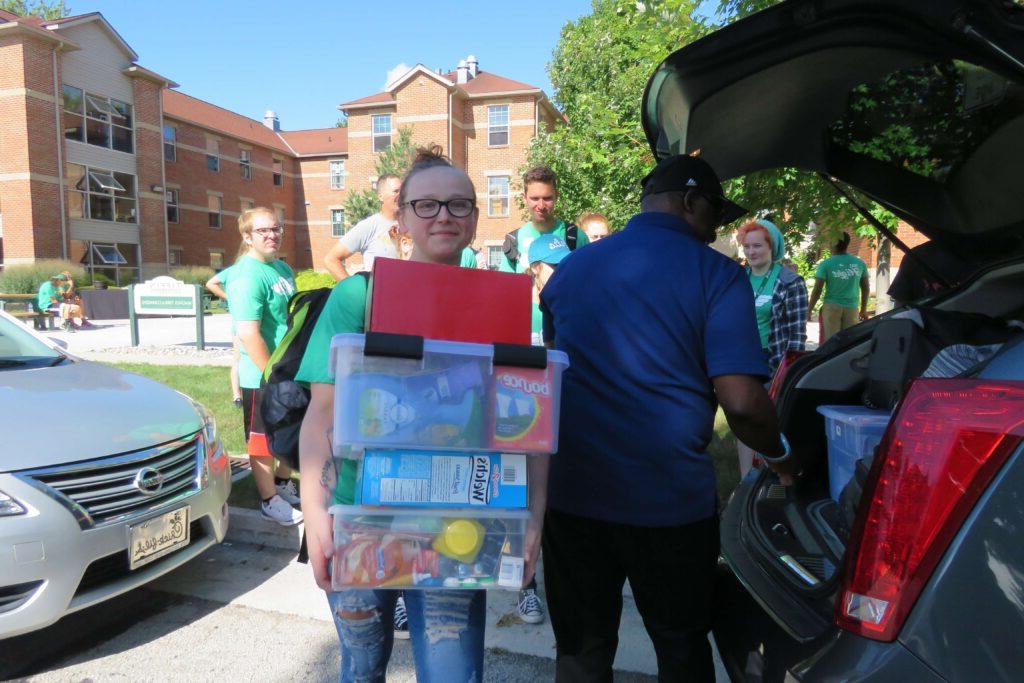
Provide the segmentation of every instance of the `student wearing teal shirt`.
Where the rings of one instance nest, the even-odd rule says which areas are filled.
[[[257,207],[242,213],[239,219],[239,231],[242,239],[241,254],[231,270],[226,292],[230,311],[240,345],[239,377],[243,401],[243,422],[253,476],[261,500],[259,509],[263,517],[287,527],[302,522],[302,514],[293,508],[299,501],[290,470],[279,462],[275,476],[273,458],[268,447],[259,410],[258,390],[263,371],[271,354],[286,332],[288,301],[295,291],[294,276],[291,268],[277,257],[284,231],[271,210],[264,207]]]
[[[391,654],[393,618],[399,590],[332,590],[329,560],[333,555],[333,532],[328,507],[332,499],[349,500],[353,494],[354,479],[337,470],[332,457],[331,428],[333,424],[334,388],[328,369],[330,339],[337,333],[362,331],[365,306],[365,284],[354,277],[336,286],[318,319],[295,379],[310,384],[311,399],[302,426],[300,440],[302,496],[310,563],[317,585],[326,592],[340,640],[342,680],[382,680]],[[436,264],[459,265],[463,249],[474,239],[479,214],[473,184],[463,170],[453,167],[436,146],[430,150],[420,150],[403,183],[399,203],[398,223],[415,241],[411,260]],[[437,589],[432,591],[404,590],[417,679],[433,681],[486,681],[483,668],[486,591]],[[531,483],[531,520],[527,531],[525,579],[532,578],[538,551],[540,525],[546,505],[547,459],[530,458],[528,475]],[[453,315],[465,315],[453,301]],[[372,621],[374,629],[364,627]]]
[[[571,249],[580,247],[590,243],[587,234],[574,226],[575,244],[571,244],[572,240],[567,238],[568,224],[555,216],[554,209],[558,196],[556,174],[547,166],[538,166],[529,170],[524,176],[524,199],[532,221],[520,227],[506,238],[506,247],[510,238],[515,242],[518,255],[513,261],[506,250],[499,266],[499,272],[526,273],[529,266],[528,257],[530,247],[534,240],[543,235],[553,235],[560,238],[569,245]]]
[[[845,231],[841,238],[833,247],[833,255],[819,263],[815,275],[815,284],[810,300],[809,310],[813,310],[824,289],[824,298],[819,320],[823,328],[823,342],[838,332],[868,318],[867,307],[869,296],[869,283],[866,264],[860,258],[846,253],[852,237]]]
[[[797,273],[784,266],[785,246],[782,233],[771,221],[762,219],[746,223],[737,230],[737,240],[742,247],[747,261],[746,272],[754,298],[756,319],[762,351],[772,376],[788,351],[801,351],[805,350],[808,303],[805,281]],[[741,442],[738,445],[739,463],[741,478],[751,469],[754,451]]]
[[[543,325],[543,318],[539,304],[541,292],[560,262],[571,253],[564,241],[559,237],[552,235],[546,235],[538,239],[534,240],[528,253],[529,273],[533,280],[532,344],[542,346],[544,343],[542,331]]]

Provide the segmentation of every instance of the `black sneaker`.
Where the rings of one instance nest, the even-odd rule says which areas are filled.
[[[542,602],[535,589],[529,588],[519,591],[518,611],[519,617],[524,623],[531,624],[538,624],[543,622],[545,618]]]
[[[403,596],[400,596],[397,600],[394,613],[394,637],[397,639],[409,639],[409,634],[407,613]]]

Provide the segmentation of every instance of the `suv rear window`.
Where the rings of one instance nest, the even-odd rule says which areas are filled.
[[[1018,185],[1024,166],[1019,143],[1024,137],[1024,87],[983,67],[958,60],[942,60],[893,71],[878,81],[860,84],[850,91],[845,112],[829,127],[828,135],[832,148],[882,162],[895,171],[908,172],[943,187],[960,200],[958,222],[964,232],[981,232],[1018,223],[1024,215],[1024,196]]]

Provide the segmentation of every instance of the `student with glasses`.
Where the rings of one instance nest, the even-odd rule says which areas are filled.
[[[292,507],[299,504],[298,492],[289,469],[280,462],[276,467],[265,436],[259,410],[258,388],[266,363],[287,330],[288,301],[296,291],[292,269],[278,257],[284,231],[271,210],[263,206],[244,211],[239,218],[239,230],[242,240],[238,259],[232,268],[226,291],[229,309],[240,345],[239,380],[242,390],[243,422],[251,468],[260,499],[259,511],[264,518],[286,527],[302,522],[302,513]]]
[[[328,509],[331,504],[354,504],[357,461],[331,459],[331,435],[334,401],[334,380],[328,372],[329,341],[336,333],[363,333],[367,291],[365,278],[347,278],[335,287],[314,329],[296,379],[309,384],[312,396],[300,433],[300,455],[304,511],[310,564],[317,584],[326,592],[341,643],[341,683],[356,681],[384,681],[393,644],[392,618],[399,591],[358,589],[333,592],[329,567],[333,551],[332,527]],[[419,151],[403,183],[399,203],[398,226],[413,239],[412,261],[459,266],[463,250],[475,237],[479,213],[474,186],[463,169],[454,168],[437,146]],[[485,681],[483,669],[486,599],[484,590],[404,590],[417,681]],[[536,495],[531,496],[532,519],[527,533],[526,579],[533,575],[539,543],[539,523],[543,516],[547,458],[531,462],[529,474]]]

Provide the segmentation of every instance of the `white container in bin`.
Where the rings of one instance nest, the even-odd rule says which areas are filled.
[[[831,497],[838,502],[842,490],[853,476],[857,460],[872,457],[875,448],[881,440],[891,418],[891,412],[872,409],[860,406],[834,405],[818,407],[818,412],[825,417],[825,426],[828,443],[829,485]]]
[[[332,564],[332,581],[334,590],[389,588],[503,589],[518,590],[523,580],[525,539],[528,511],[453,509],[387,509],[358,506],[333,505],[330,509],[333,519],[335,549]]]
[[[335,379],[334,439],[336,456],[344,457],[350,448],[408,448],[525,453],[551,453],[557,450],[561,374],[568,365],[567,355],[560,351],[547,351],[547,367],[543,369],[493,365],[494,346],[424,339],[422,358],[364,355],[365,336],[360,334],[338,334],[331,340],[330,371]]]

